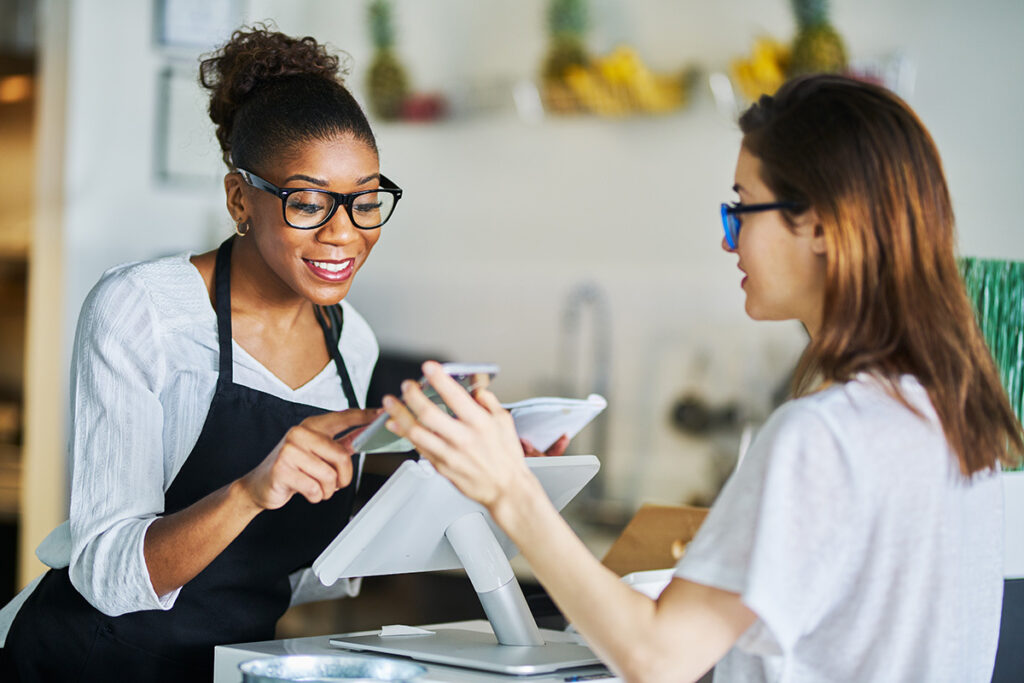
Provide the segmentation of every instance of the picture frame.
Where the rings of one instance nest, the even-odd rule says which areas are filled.
[[[199,84],[196,68],[191,65],[171,63],[161,68],[157,81],[156,129],[154,157],[154,176],[163,185],[198,186],[216,180],[225,170],[212,125],[206,112],[207,98]]]
[[[212,49],[226,41],[241,22],[242,16],[241,0],[154,0],[154,20],[153,24],[154,40],[157,46],[195,51],[203,51]]]

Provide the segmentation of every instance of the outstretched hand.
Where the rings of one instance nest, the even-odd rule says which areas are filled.
[[[369,423],[380,413],[380,409],[351,409],[311,416],[290,429],[262,463],[243,477],[241,483],[255,505],[262,509],[276,509],[281,507],[297,493],[313,504],[330,498],[336,491],[349,485],[353,476],[351,441],[355,433],[348,433],[355,427]],[[334,436],[346,432],[346,437],[336,440]]]
[[[462,493],[485,506],[493,514],[500,505],[535,482],[524,461],[524,451],[510,414],[490,391],[483,389],[470,394],[444,371],[438,363],[431,361],[423,364],[423,374],[458,419],[448,415],[424,395],[417,382],[407,381],[402,383],[402,402],[391,396],[385,397],[384,407],[391,417],[386,426],[390,431],[409,440],[437,471],[449,479]]]

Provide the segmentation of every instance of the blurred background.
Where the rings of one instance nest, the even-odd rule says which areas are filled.
[[[570,452],[596,452],[603,473],[575,509],[575,522],[598,556],[641,502],[709,504],[746,440],[782,397],[806,336],[796,323],[753,323],[745,317],[735,258],[722,252],[718,203],[729,200],[739,139],[736,114],[795,70],[842,70],[885,83],[907,99],[930,129],[943,156],[958,218],[962,255],[1024,259],[1024,231],[1017,228],[1024,176],[1023,79],[1024,4],[1017,0],[717,0],[518,0],[0,0],[0,553],[3,600],[42,570],[33,548],[67,513],[65,444],[69,350],[79,306],[104,269],[125,261],[213,248],[233,230],[222,199],[223,167],[196,77],[198,60],[243,24],[266,20],[284,33],[313,36],[348,54],[349,86],[372,115],[383,171],[406,191],[401,204],[352,289],[350,300],[374,327],[382,349],[382,378],[394,379],[423,357],[500,363],[495,389],[505,402],[541,395],[605,394],[610,408],[575,441]],[[318,622],[308,614],[283,633],[342,630],[332,612]],[[356,602],[401,593],[395,583]]]

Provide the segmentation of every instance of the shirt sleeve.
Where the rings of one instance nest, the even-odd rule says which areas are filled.
[[[775,655],[791,649],[801,635],[811,630],[829,604],[857,526],[857,491],[844,448],[836,430],[817,409],[794,402],[775,412],[760,432],[740,466],[726,484],[676,570],[676,576],[739,594],[744,603],[758,615],[758,621],[736,644],[743,649],[762,655]]]
[[[143,542],[148,527],[164,509],[163,409],[159,397],[166,369],[158,319],[146,289],[132,278],[129,269],[108,272],[88,295],[81,312],[73,350],[72,363],[70,456],[72,464],[70,520],[70,579],[78,591],[99,611],[112,616],[134,611],[172,608],[179,590],[157,597],[151,583],[143,552]]]

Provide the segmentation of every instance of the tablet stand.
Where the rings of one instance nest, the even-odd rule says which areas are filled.
[[[340,648],[402,656],[424,661],[508,674],[528,675],[598,664],[599,660],[587,646],[567,641],[565,633],[538,628],[507,559],[518,551],[507,537],[494,526],[485,510],[466,498],[425,463],[405,462],[314,564],[317,575],[329,582],[343,576],[370,575],[464,567],[477,594],[494,634],[458,628],[438,629],[432,633],[384,637],[376,633],[332,637],[329,644]],[[558,510],[565,506],[595,473],[599,464],[594,456],[562,456],[558,458],[530,458],[527,462]]]
[[[544,642],[508,560],[480,512],[472,512],[454,521],[447,529],[445,535],[460,559],[475,590],[499,644],[515,646],[542,646]]]

